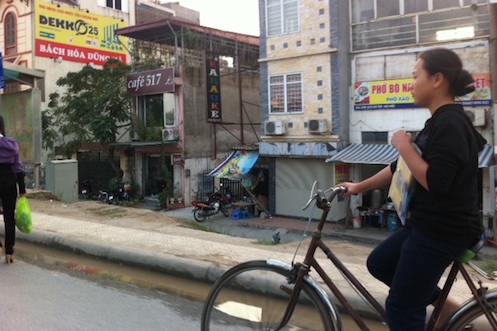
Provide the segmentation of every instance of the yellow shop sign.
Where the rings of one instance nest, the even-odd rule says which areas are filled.
[[[37,1],[35,9],[35,48],[35,56],[47,57],[62,60],[103,65],[110,58],[117,58],[126,63],[126,49],[119,38],[115,36],[114,31],[126,25],[119,19],[89,13],[85,11],[68,7],[62,7],[49,3]]]

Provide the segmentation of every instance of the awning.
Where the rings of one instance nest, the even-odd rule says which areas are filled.
[[[479,153],[479,168],[488,167],[492,163],[494,156],[494,147],[492,146],[486,145],[483,150]]]
[[[393,146],[385,144],[351,144],[330,158],[326,159],[326,162],[358,163],[363,164],[389,164],[398,158],[398,152]],[[492,163],[494,156],[494,147],[492,146],[486,145],[483,150],[479,154],[479,168],[487,167]]]
[[[363,164],[389,164],[398,158],[398,152],[393,146],[386,144],[351,144],[341,151],[326,160],[326,162],[358,163]]]
[[[234,180],[241,180],[244,176],[248,174],[254,165],[257,161],[259,155],[257,151],[237,150],[231,153],[223,162],[208,174],[208,176],[212,176]]]

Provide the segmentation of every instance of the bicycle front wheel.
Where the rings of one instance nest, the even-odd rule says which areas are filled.
[[[481,309],[475,299],[462,307],[446,324],[442,329],[446,331],[497,331],[497,329],[493,329],[488,319]],[[495,322],[497,319],[497,291],[491,291],[486,294],[485,297],[489,307],[491,307],[491,314]]]
[[[294,285],[289,285],[287,281],[290,271],[278,265],[270,264],[266,261],[250,261],[234,267],[221,276],[213,286],[205,302],[202,315],[201,326],[201,331],[244,330],[276,330],[282,320]],[[307,330],[332,331],[336,330],[328,305],[324,302],[317,289],[311,286],[308,282],[304,282],[299,299],[291,318],[287,324],[279,330]]]

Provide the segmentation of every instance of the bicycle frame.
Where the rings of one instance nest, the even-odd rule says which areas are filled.
[[[362,331],[368,331],[369,329],[359,314],[351,305],[314,257],[315,253],[318,248],[324,252],[327,257],[352,285],[385,321],[387,320],[385,309],[334,254],[331,250],[322,240],[322,230],[324,225],[333,200],[337,194],[344,192],[342,188],[334,188],[328,199],[324,196],[324,192],[318,192],[315,197],[317,207],[323,210],[317,229],[314,231],[304,259],[302,263],[294,265],[296,273],[296,281],[287,308],[280,324],[278,330],[287,324],[292,314],[301,291],[304,278],[310,271],[313,268],[325,283],[350,316]],[[450,271],[447,279],[442,290],[441,296],[436,304],[426,329],[428,331],[433,331],[437,320],[458,273],[460,272],[468,285],[474,298],[486,316],[494,330],[497,330],[497,322],[495,318],[491,313],[491,309],[485,300],[485,296],[486,288],[482,287],[480,281],[480,289],[476,287],[462,263],[455,261]]]

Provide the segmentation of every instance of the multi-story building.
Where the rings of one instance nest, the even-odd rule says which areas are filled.
[[[272,1],[260,0],[261,14],[260,52],[261,74],[261,100],[263,115],[263,129],[265,134],[259,148],[261,154],[270,160],[269,176],[270,180],[269,200],[270,210],[273,214],[296,216],[308,216],[300,208],[305,203],[314,180],[318,180],[320,187],[330,186],[342,176],[342,169],[332,167],[324,161],[335,154],[341,142],[348,139],[350,64],[348,57],[349,41],[348,32],[348,7],[344,1],[318,1],[284,0]],[[346,207],[341,207],[330,213],[330,219],[339,219],[345,217]]]
[[[127,50],[114,37],[113,31],[117,29],[134,23],[134,1],[78,0],[59,0],[53,1],[31,0],[8,0],[0,2],[0,50],[3,54],[3,60],[9,71],[6,75],[5,86],[0,97],[1,105],[1,113],[6,119],[8,126],[13,129],[8,133],[17,138],[20,143],[24,162],[31,178],[28,182],[33,186],[38,186],[39,182],[38,177],[40,166],[46,162],[46,155],[41,147],[41,113],[47,106],[49,94],[57,91],[56,81],[71,71],[78,71],[87,65],[101,66],[109,57],[119,58],[127,62]]]
[[[52,1],[32,0],[10,0],[0,2],[1,23],[0,28],[0,46],[9,76],[0,98],[1,113],[6,119],[12,135],[19,139],[23,152],[23,159],[28,167],[39,167],[48,160],[41,147],[41,112],[47,108],[49,94],[58,91],[57,80],[70,72],[78,72],[87,64],[99,68],[110,56],[132,65],[134,72],[128,78],[128,91],[134,98],[132,113],[135,120],[133,128],[120,134],[116,143],[112,144],[116,162],[124,173],[124,179],[134,183],[138,193],[147,196],[156,195],[164,184],[161,172],[165,168],[174,188],[174,195],[189,203],[193,192],[201,190],[203,174],[215,167],[235,147],[245,147],[258,141],[258,128],[260,124],[258,63],[258,38],[199,26],[200,13],[173,3],[162,4],[151,0],[56,0]],[[115,172],[107,161],[108,146],[86,143],[77,154],[79,178],[92,180],[94,193],[100,188],[107,189]],[[146,127],[160,128],[160,138],[141,137],[136,124],[139,120]],[[128,41],[127,34],[133,37],[148,30],[148,37],[139,36]],[[146,86],[142,89],[138,83],[142,78]],[[216,62],[219,67],[208,67]],[[234,61],[240,70],[234,70]],[[151,65],[150,59],[158,60]],[[214,72],[220,76],[212,77]],[[117,30],[124,32],[116,35]]]
[[[167,159],[167,166],[172,174],[172,184],[177,195],[183,199],[185,205],[189,205],[196,194],[213,190],[214,179],[205,175],[217,165],[236,148],[255,150],[259,137],[260,117],[259,77],[258,68],[259,41],[257,37],[209,28],[190,22],[172,17],[121,29],[116,32],[121,38],[128,39],[149,53],[160,54],[161,64],[154,68],[142,69],[142,58],[137,58],[133,65],[135,70],[128,85],[133,85],[133,79],[160,74],[170,83],[157,88],[128,89],[134,96],[133,112],[140,121],[149,127],[157,124],[147,122],[147,118],[158,114],[164,136],[160,141],[149,141],[139,134],[136,125],[130,140],[119,143],[120,147],[131,151],[133,172],[145,195],[155,195],[161,191],[156,182],[157,173],[164,165],[162,160]]]
[[[305,201],[307,189],[314,179],[321,179],[322,186],[336,184],[343,180],[359,181],[372,175],[397,157],[397,152],[389,144],[392,133],[401,128],[415,133],[421,130],[429,116],[428,110],[413,106],[410,90],[412,69],[418,54],[427,48],[441,46],[453,49],[460,55],[466,67],[474,76],[478,84],[477,92],[460,100],[474,120],[475,127],[492,144],[493,140],[492,105],[490,90],[489,36],[490,30],[488,4],[485,0],[366,1],[362,0],[337,1],[277,0],[273,1],[261,0],[261,90],[263,113],[267,121],[277,123],[280,128],[278,136],[264,136],[260,154],[272,158],[274,184],[270,198],[270,204],[277,214],[301,216],[298,201]],[[495,200],[489,167],[494,156],[493,147],[489,145],[479,157],[482,170],[482,211],[485,219],[493,219]],[[357,206],[371,206],[374,200],[370,192],[351,199],[352,213],[357,213]],[[325,152],[330,156],[325,164],[322,154],[310,153],[309,140],[332,146]],[[329,218],[337,221],[344,216],[347,207],[343,206]],[[316,137],[312,124],[317,128],[325,128],[313,119],[325,121],[327,127]],[[388,186],[380,191],[382,203],[387,198]],[[293,153],[295,145],[302,147],[298,153]]]

